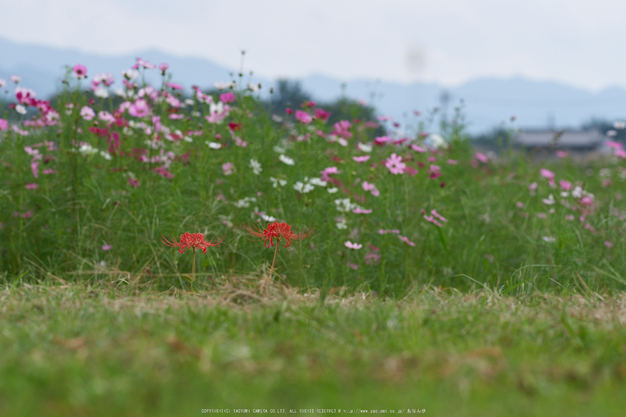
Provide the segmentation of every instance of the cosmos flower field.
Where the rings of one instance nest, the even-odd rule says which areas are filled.
[[[273,271],[273,279],[304,290],[315,288],[331,291],[340,286],[397,297],[423,285],[459,288],[488,287],[506,294],[533,291],[611,291],[624,288],[624,222],[626,218],[624,150],[621,143],[607,141],[614,154],[582,165],[562,151],[553,162],[535,162],[528,156],[506,150],[489,156],[473,150],[460,113],[444,129],[417,111],[402,121],[381,115],[365,121],[352,116],[331,122],[331,114],[316,102],[292,103],[286,110],[273,108],[260,98],[264,87],[237,80],[217,83],[206,89],[175,84],[167,66],[139,60],[120,76],[97,73],[97,68],[69,67],[59,94],[51,101],[40,98],[15,76],[0,80],[3,101],[0,115],[0,271],[7,282],[107,282],[164,289],[199,290],[210,288],[221,278],[231,276],[262,277]],[[165,235],[176,248],[183,233],[194,233],[217,245],[202,246],[203,251],[179,251],[161,243]],[[297,238],[270,244],[262,232],[273,223],[288,224]],[[162,84],[151,86],[142,81],[147,71],[162,73]]]

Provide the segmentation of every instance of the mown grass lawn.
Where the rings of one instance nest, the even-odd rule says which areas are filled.
[[[321,301],[319,292],[304,294],[277,284],[262,288],[253,281],[226,280],[213,291],[203,293],[135,291],[116,288],[75,285],[6,285],[0,292],[0,416],[181,416],[202,414],[202,408],[263,408],[299,412],[303,409],[417,409],[435,416],[622,415],[626,402],[626,297],[620,295],[565,296],[538,294],[525,297],[502,296],[486,289],[463,294],[453,290],[431,288],[417,289],[403,299],[383,300],[371,294],[334,292]]]

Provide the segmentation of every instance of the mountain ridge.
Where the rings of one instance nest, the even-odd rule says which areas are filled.
[[[416,82],[406,83],[362,79],[342,80],[325,74],[315,73],[303,78],[290,78],[301,82],[302,88],[319,101],[331,101],[343,95],[355,99],[362,99],[375,107],[380,115],[388,115],[405,125],[415,122],[411,115],[415,109],[423,114],[437,107],[442,107],[442,93],[448,94],[447,116],[451,116],[454,108],[463,100],[465,118],[472,133],[484,132],[506,123],[514,115],[519,127],[543,127],[574,128],[595,117],[610,120],[620,119],[626,108],[626,88],[616,85],[608,86],[596,92],[557,81],[528,79],[520,76],[504,77],[483,76],[452,87],[446,87],[434,82]],[[63,75],[64,67],[80,63],[87,66],[89,75],[110,71],[120,82],[121,71],[130,68],[138,56],[154,63],[167,62],[173,75],[172,81],[180,83],[187,88],[198,84],[201,88],[211,87],[215,82],[228,80],[239,71],[225,67],[203,58],[173,55],[153,48],[136,53],[112,56],[83,52],[67,48],[58,48],[14,42],[0,37],[0,78],[8,78],[13,72],[22,76],[22,85],[36,91],[39,97],[47,97],[53,94]],[[276,81],[254,75],[251,81],[263,83],[265,93]],[[160,83],[160,74],[155,71],[147,75],[147,82]]]

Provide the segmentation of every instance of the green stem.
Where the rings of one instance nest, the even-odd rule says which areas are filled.
[[[271,268],[270,273],[270,279],[271,279],[274,269],[275,262],[279,246],[278,244],[279,240],[278,242],[277,240],[276,247],[275,251]]]
[[[193,286],[193,282],[195,278],[195,259],[196,249],[194,246],[193,250],[192,263],[191,282],[191,288],[192,292],[194,291]]]

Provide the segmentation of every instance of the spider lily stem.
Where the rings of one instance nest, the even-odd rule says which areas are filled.
[[[276,247],[275,251],[271,268],[270,273],[270,278],[271,280],[272,276],[274,269],[275,262],[279,246],[278,241],[280,240],[277,240]]]
[[[193,250],[192,263],[191,282],[191,289],[192,293],[194,291],[193,286],[193,282],[195,279],[195,259],[196,249],[194,246]]]

